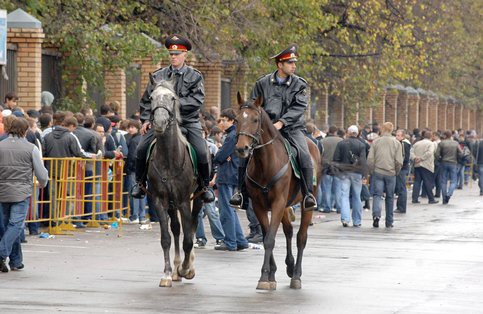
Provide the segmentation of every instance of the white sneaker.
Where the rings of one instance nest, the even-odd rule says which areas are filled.
[[[149,219],[142,219],[144,220],[139,220],[140,225],[141,224],[145,224],[149,223]]]
[[[129,224],[139,224],[139,219],[134,219],[136,220],[131,220],[130,219]]]
[[[150,230],[152,229],[152,225],[150,224],[144,224],[140,226],[139,229],[144,230]]]
[[[121,217],[121,222],[126,224],[130,223],[130,219],[125,217]]]

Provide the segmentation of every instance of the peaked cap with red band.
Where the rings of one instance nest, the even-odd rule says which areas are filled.
[[[180,53],[184,52],[189,51],[192,49],[192,45],[190,41],[187,39],[179,35],[175,34],[170,36],[166,39],[165,46],[169,51],[171,53]]]
[[[278,62],[289,62],[298,61],[297,58],[299,55],[297,52],[297,47],[295,44],[291,44],[289,47],[282,51],[278,54],[271,57],[271,59],[275,59],[277,63]]]

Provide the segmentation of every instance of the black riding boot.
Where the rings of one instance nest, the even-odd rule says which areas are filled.
[[[317,203],[315,198],[313,194],[313,169],[311,168],[303,168],[301,169],[302,181],[302,185],[301,183],[303,196],[302,207],[304,211],[308,211],[313,210],[317,208]]]
[[[144,198],[145,194],[146,180],[146,163],[144,160],[136,159],[135,167],[136,167],[135,171],[136,181],[131,191],[131,196],[134,198],[140,199]]]
[[[246,189],[245,180],[245,176],[247,168],[246,166],[239,166],[238,169],[238,186],[237,191],[231,198],[229,202],[232,207],[241,209],[245,210],[248,208],[249,202],[248,204],[249,201]]]
[[[209,203],[215,201],[215,197],[212,191],[209,187],[210,179],[210,167],[208,163],[203,163],[205,164],[200,164],[198,165],[199,173],[200,176],[204,187],[203,189],[203,193],[201,196],[203,200],[205,203]]]

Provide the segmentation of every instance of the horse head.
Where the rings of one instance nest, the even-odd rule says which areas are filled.
[[[156,133],[163,134],[173,123],[178,124],[180,119],[179,110],[179,99],[174,91],[173,82],[169,81],[159,81],[155,86],[151,95],[151,107],[153,118],[153,126]]]
[[[252,153],[256,146],[261,144],[262,140],[262,128],[263,110],[261,107],[264,99],[260,96],[255,100],[244,101],[238,92],[237,98],[240,109],[237,118],[237,139],[236,150],[238,155],[242,158],[247,158]]]

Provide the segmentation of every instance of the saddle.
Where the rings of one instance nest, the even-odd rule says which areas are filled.
[[[296,144],[289,140],[285,138],[283,138],[285,148],[289,157],[290,163],[295,176],[297,179],[301,179],[301,174],[300,165],[297,158],[298,154],[298,152]],[[317,185],[317,176],[316,178],[317,170],[317,166],[315,163],[314,166],[313,185]]]
[[[191,162],[193,166],[194,172],[194,174],[197,178],[198,174],[198,158],[195,150],[193,146],[189,143],[188,144],[188,148]],[[146,160],[147,165],[148,164],[152,154],[154,148],[156,144],[156,137],[150,144],[148,148]]]

